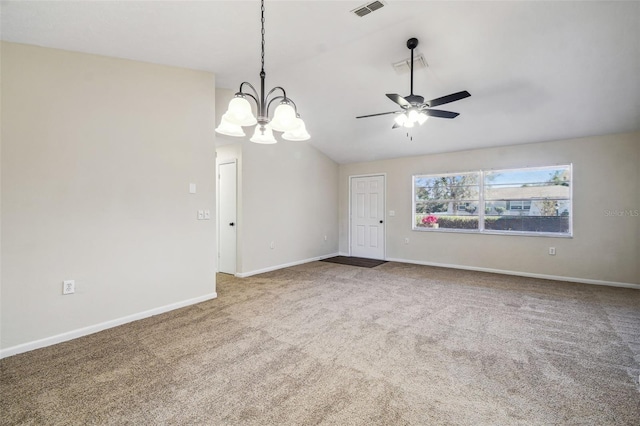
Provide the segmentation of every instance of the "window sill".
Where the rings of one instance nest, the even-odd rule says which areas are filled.
[[[471,234],[498,235],[516,236],[537,237],[566,238],[573,238],[573,233],[540,233],[530,232],[508,231],[479,230],[467,229],[452,229],[442,228],[414,227],[411,231],[424,232],[433,232],[450,233]]]

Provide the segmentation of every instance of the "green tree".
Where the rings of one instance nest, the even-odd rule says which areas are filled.
[[[541,205],[540,214],[543,216],[556,216],[557,214],[557,210],[556,201],[554,200],[544,200]]]
[[[569,171],[567,170],[557,170],[550,174],[550,179],[546,182],[554,184],[555,185],[565,186],[569,186]]]
[[[445,213],[454,214],[456,205],[461,201],[466,200],[473,200],[477,199],[478,174],[462,174],[447,176],[431,177],[418,180],[418,185],[416,191],[416,212],[425,214],[432,213]]]

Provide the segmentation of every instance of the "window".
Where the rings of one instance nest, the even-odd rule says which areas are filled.
[[[413,177],[414,197],[414,230],[425,230],[438,229],[455,231],[460,230],[491,233],[504,233],[538,235],[559,235],[570,236],[572,219],[571,178],[572,174],[570,165],[547,167],[525,168],[439,175],[417,175]]]
[[[530,210],[531,206],[531,201],[521,200],[509,200],[511,201],[507,201],[507,209],[512,211],[517,210],[515,211],[526,210]]]

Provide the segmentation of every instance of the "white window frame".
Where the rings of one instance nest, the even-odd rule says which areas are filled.
[[[499,235],[536,236],[541,237],[572,238],[573,234],[573,163],[548,166],[529,166],[505,169],[470,171],[452,173],[430,174],[418,174],[412,175],[412,199],[411,230],[421,232],[436,232],[475,233]],[[485,196],[485,177],[487,173],[511,172],[522,170],[541,170],[548,169],[550,170],[567,167],[569,174],[569,197],[568,201],[570,213],[568,217],[568,232],[543,232],[521,231],[495,230],[489,230],[485,229],[485,211],[486,207]],[[479,173],[479,178],[478,223],[478,229],[431,228],[425,227],[418,227],[415,222],[416,212],[416,178],[428,178],[463,175],[471,173]],[[532,200],[523,199],[521,200],[512,200],[522,202],[523,207],[525,202],[529,202],[529,209],[511,209],[510,205],[509,211],[517,212],[530,210]],[[461,211],[458,206],[464,202],[456,203],[455,212]]]

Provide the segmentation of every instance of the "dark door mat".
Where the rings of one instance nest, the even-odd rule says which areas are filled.
[[[341,264],[361,267],[372,268],[388,262],[383,260],[363,258],[356,257],[340,256],[335,257],[327,258],[320,261]]]

